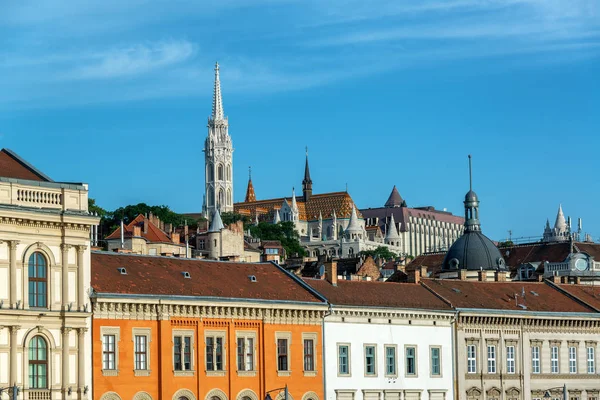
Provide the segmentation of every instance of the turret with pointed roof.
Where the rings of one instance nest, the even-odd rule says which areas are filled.
[[[398,191],[396,186],[394,185],[393,189],[385,204],[385,207],[400,207],[405,206],[405,203]]]
[[[305,169],[304,178],[302,182],[303,188],[303,194],[304,202],[308,201],[312,195],[312,180],[310,176],[310,172],[308,158],[308,150],[306,150],[306,156]]]
[[[245,198],[245,202],[255,202],[256,200],[255,189],[254,191],[251,175],[251,169],[249,169],[249,179]]]
[[[211,223],[208,231],[209,233],[220,232],[223,228],[224,230],[224,225],[221,218],[220,213],[217,209],[213,215]]]
[[[560,203],[555,222],[553,229],[552,227],[551,229],[548,219],[544,230],[543,239],[544,242],[558,242],[565,241],[569,240],[571,236],[570,225],[566,220],[562,209],[562,205]]]
[[[400,237],[400,236],[396,227],[396,225],[393,214],[391,214],[389,225],[388,225],[385,239],[387,244],[391,241],[396,242]]]

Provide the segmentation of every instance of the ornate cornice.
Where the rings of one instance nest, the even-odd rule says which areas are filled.
[[[401,319],[431,321],[435,320],[438,321],[451,321],[455,314],[436,314],[420,311],[416,311],[393,309],[388,310],[360,308],[361,309],[349,309],[333,308],[331,316],[347,317],[366,318],[397,319]]]
[[[0,224],[9,225],[15,225],[23,227],[28,227],[40,229],[52,229],[56,230],[65,229],[79,231],[89,231],[90,225],[88,224],[68,223],[60,221],[41,221],[33,219],[26,218],[4,217],[0,217]]]
[[[552,318],[545,318],[537,316],[510,317],[494,316],[460,316],[458,320],[459,327],[465,330],[473,329],[479,330],[483,327],[492,327],[496,330],[513,330],[518,331],[522,328],[524,332],[566,332],[588,333],[593,332],[600,333],[600,319]]]
[[[103,319],[166,320],[180,318],[240,319],[262,321],[268,324],[307,324],[314,325],[321,324],[325,310],[297,309],[275,309],[257,306],[219,306],[197,305],[159,304],[122,302],[107,302],[95,300],[93,304],[93,310],[94,318]]]

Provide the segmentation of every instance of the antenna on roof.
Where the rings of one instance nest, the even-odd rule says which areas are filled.
[[[468,157],[469,163],[469,184],[470,192],[472,189],[472,157],[469,153]]]

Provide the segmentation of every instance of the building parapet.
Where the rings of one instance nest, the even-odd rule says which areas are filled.
[[[64,211],[68,210],[83,211],[88,211],[88,193],[86,185],[62,183],[42,182],[23,180],[4,178],[0,178],[0,204],[6,204],[16,206],[35,207],[39,208],[54,209]]]

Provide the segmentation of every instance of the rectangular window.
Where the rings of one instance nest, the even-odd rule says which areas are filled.
[[[173,350],[174,370],[179,371],[187,371],[191,370],[191,336],[178,336],[173,336],[173,344],[174,342]]]
[[[577,351],[576,353],[577,348],[573,346],[569,346],[569,372],[573,374],[578,372],[577,371]]]
[[[277,347],[278,369],[280,371],[288,371],[288,339],[284,338],[278,338],[277,341]]]
[[[115,335],[103,335],[103,370],[116,370],[115,358],[116,360],[115,343]]]
[[[495,374],[496,372],[496,346],[494,345],[488,345],[487,348],[487,364],[488,368],[487,369],[489,374]]]
[[[314,340],[312,339],[304,339],[304,371],[313,371],[315,370],[314,357]]]
[[[595,372],[595,348],[593,347],[587,347],[586,351],[587,357],[587,373],[590,374],[594,374]]]
[[[539,374],[540,372],[540,347],[538,346],[532,346],[531,350],[532,352],[532,373]]]
[[[407,347],[405,348],[406,368],[406,375],[415,375],[417,374],[416,363],[416,347]]]
[[[509,374],[514,374],[515,372],[515,346],[510,345],[506,347],[506,361],[507,363],[506,368],[506,372]]]
[[[552,346],[551,349],[551,373],[558,374],[559,372],[559,347],[557,346]]]
[[[441,374],[441,364],[440,360],[441,354],[441,349],[438,347],[431,347],[430,350],[431,375],[434,376],[440,376]]]
[[[224,338],[221,336],[205,336],[206,350],[206,371],[223,371],[224,367],[223,360],[224,360],[223,347]]]
[[[367,345],[369,346],[365,346],[365,375],[373,376],[376,375],[376,347],[372,345]]]
[[[349,345],[338,345],[338,375],[350,375],[350,350]]]
[[[385,346],[386,360],[386,376],[395,376],[397,375],[396,368],[397,370],[396,363],[396,347],[394,346]]]
[[[467,372],[470,373],[476,373],[476,346],[472,344],[468,344],[470,345],[467,345]]]
[[[135,355],[134,353],[135,369],[138,370],[148,370],[147,357],[147,335],[135,335],[134,339]]]

